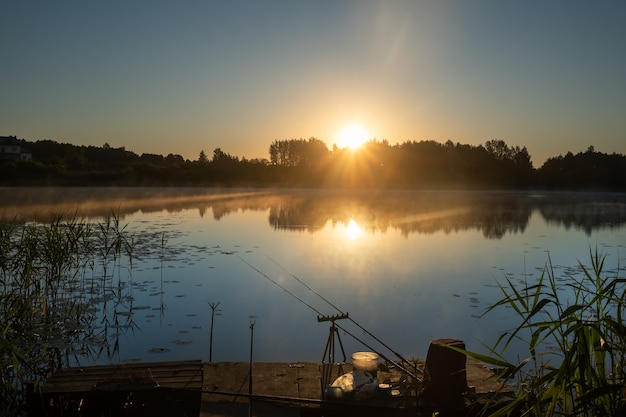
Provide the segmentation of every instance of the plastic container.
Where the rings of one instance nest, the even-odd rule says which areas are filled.
[[[352,364],[354,369],[369,372],[375,375],[378,369],[378,355],[373,352],[356,352],[352,354]]]

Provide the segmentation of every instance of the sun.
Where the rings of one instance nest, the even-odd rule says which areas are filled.
[[[353,124],[343,128],[340,132],[338,136],[338,148],[349,148],[353,150],[358,149],[362,145],[369,140],[369,132],[362,125],[358,124]]]

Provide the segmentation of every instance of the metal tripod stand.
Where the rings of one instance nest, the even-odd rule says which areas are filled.
[[[334,366],[338,366],[338,375],[342,373],[342,364],[346,362],[346,357],[343,345],[340,337],[339,330],[335,323],[336,320],[348,318],[348,313],[331,316],[318,316],[317,320],[320,322],[330,321],[331,323],[322,361],[321,384],[323,398],[325,395],[326,387],[330,385]],[[342,362],[335,362],[335,340],[336,339],[341,350],[342,358]]]

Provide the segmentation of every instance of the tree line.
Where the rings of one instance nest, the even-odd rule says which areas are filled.
[[[275,140],[268,146],[269,159],[247,159],[232,155],[217,147],[210,156],[201,150],[196,160],[190,160],[176,154],[163,155],[147,153],[139,155],[123,147],[115,148],[107,143],[100,147],[61,143],[48,139],[31,142],[21,139],[20,143],[32,153],[32,160],[0,159],[0,184],[7,186],[22,185],[121,185],[200,186],[385,188],[553,189],[626,190],[626,158],[623,154],[597,152],[591,145],[585,152],[571,153],[550,158],[539,168],[535,168],[526,147],[510,146],[503,140],[493,139],[482,145],[470,145],[451,142],[411,141],[392,145],[385,141],[370,140],[357,150],[334,148],[330,151],[324,142],[316,138]]]

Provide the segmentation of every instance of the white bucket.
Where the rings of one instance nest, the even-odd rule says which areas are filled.
[[[378,354],[371,352],[356,352],[352,354],[352,360],[353,368],[356,370],[366,371],[375,374],[378,368]]]

